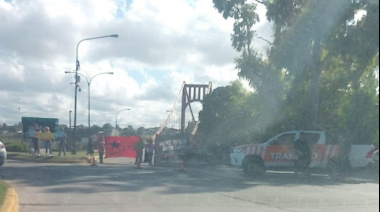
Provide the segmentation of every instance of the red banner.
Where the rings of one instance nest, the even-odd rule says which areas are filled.
[[[114,136],[105,137],[106,158],[126,157],[131,158],[136,158],[135,144],[139,141],[141,140],[140,136],[134,136],[122,137]]]

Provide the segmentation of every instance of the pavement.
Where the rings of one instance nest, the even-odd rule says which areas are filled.
[[[18,210],[18,198],[17,194],[13,188],[8,188],[7,190],[7,194],[6,194],[4,202],[1,208],[0,207],[0,212],[17,212]]]
[[[239,179],[243,179],[245,178],[241,170],[233,167],[223,165],[215,166],[207,166],[203,164],[187,164],[186,168],[182,164],[176,163],[171,164],[163,164],[156,168],[166,168],[170,167],[174,168],[178,167],[179,171],[194,170],[199,171],[211,176],[213,175],[222,176],[222,175],[227,178]],[[1,208],[0,207],[0,212],[18,212],[18,203],[19,203],[17,194],[13,188],[9,187],[3,204]],[[117,159],[106,159],[106,164],[119,164],[120,162],[123,164],[127,164],[129,163],[133,165],[134,159],[127,159],[123,160]],[[98,157],[92,158],[88,156],[87,160],[90,165],[98,165]],[[345,182],[352,181],[356,181],[361,182],[359,175],[354,177],[346,179]],[[267,175],[274,175],[278,172],[272,172],[268,171]],[[378,183],[378,174],[374,181]],[[280,173],[284,176],[284,171]],[[292,171],[291,176],[295,175]]]

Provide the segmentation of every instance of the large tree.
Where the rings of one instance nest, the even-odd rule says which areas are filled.
[[[379,17],[379,2],[375,0],[354,1],[340,0],[322,0],[318,1],[296,0],[265,0],[259,1],[237,0],[214,0],[214,6],[226,18],[233,18],[235,22],[231,38],[233,47],[242,54],[236,61],[239,76],[249,80],[250,84],[268,105],[276,105],[272,108],[273,114],[281,114],[279,122],[273,125],[285,129],[285,121],[288,128],[303,128],[309,129],[324,128],[331,123],[337,125],[335,131],[342,130],[351,132],[352,136],[357,138],[365,131],[375,131],[371,125],[376,125],[375,117],[376,109],[372,109],[378,101],[378,79],[373,76],[378,75]],[[252,28],[259,20],[256,10],[258,4],[264,4],[267,9],[267,19],[273,24],[274,38],[266,59],[250,46],[256,39],[261,37]]]

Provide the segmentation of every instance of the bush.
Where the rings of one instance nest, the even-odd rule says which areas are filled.
[[[28,145],[24,143],[18,142],[6,142],[8,143],[4,143],[6,147],[7,151],[12,152],[28,152]]]

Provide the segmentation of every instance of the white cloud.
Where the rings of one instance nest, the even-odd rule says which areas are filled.
[[[64,71],[74,71],[77,44],[81,39],[113,34],[119,34],[119,39],[107,38],[82,42],[77,50],[81,67],[79,72],[89,79],[97,74],[112,71],[113,75],[96,76],[91,83],[91,123],[102,126],[106,123],[114,124],[116,120],[116,113],[123,108],[132,109],[119,114],[118,123],[122,126],[133,125],[134,128],[159,126],[168,115],[166,111],[171,109],[177,97],[182,82],[201,84],[213,83],[213,88],[227,85],[231,81],[238,78],[233,60],[238,55],[231,47],[230,35],[232,31],[232,19],[225,20],[214,8],[211,0],[204,1],[170,0],[160,1],[136,0],[132,2],[117,0],[71,0],[61,1],[39,0],[31,1],[20,0],[9,3],[0,0],[0,77],[0,96],[2,100],[0,107],[0,122],[11,124],[20,122],[23,116],[58,117],[63,124],[69,124],[69,110],[74,110],[74,86],[69,84],[74,81],[73,74],[65,74]],[[87,125],[88,91],[86,80],[82,79],[80,85],[82,91],[78,92],[77,123]],[[202,108],[198,105],[194,105],[194,110],[198,111]]]

